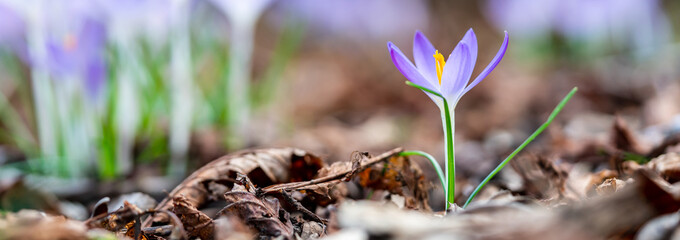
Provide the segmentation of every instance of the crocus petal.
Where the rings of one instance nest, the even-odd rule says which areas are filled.
[[[509,37],[507,32],[505,32],[505,35],[504,40],[500,49],[496,55],[489,64],[475,79],[475,80],[466,87],[465,88],[464,93],[468,92],[471,89],[484,79],[485,77],[489,75],[492,70],[497,66],[503,57],[507,49],[509,40]]]
[[[475,65],[477,59],[478,51],[478,45],[477,41],[476,36],[472,28],[470,28],[462,39],[461,41],[465,43],[469,48],[470,56],[470,60],[473,66]]]
[[[106,83],[107,71],[107,67],[105,61],[102,59],[92,59],[88,64],[85,74],[84,85],[86,93],[90,98],[95,99],[102,94],[102,90]]]
[[[78,35],[78,50],[82,52],[81,54],[88,55],[97,54],[101,53],[105,49],[106,41],[106,32],[105,25],[102,23],[92,19],[85,19]]]
[[[47,56],[45,61],[41,63],[53,74],[58,75],[65,75],[74,74],[77,70],[77,65],[73,59],[75,58],[73,54],[69,54],[59,43],[48,41],[46,44],[47,52]]]
[[[434,85],[438,85],[438,79],[436,73],[436,64],[435,60],[433,56],[436,50],[426,36],[419,31],[416,31],[414,38],[413,47],[413,53],[415,64],[417,68],[426,79],[430,81],[430,83]]]
[[[466,84],[469,79],[468,75],[471,70],[471,65],[469,47],[465,42],[459,42],[450,55],[445,66],[444,67],[442,75],[442,80],[441,91],[443,96],[448,99],[455,99],[462,94]]]
[[[436,86],[433,86],[420,72],[402,52],[397,46],[390,42],[388,42],[388,48],[393,62],[399,71],[410,81],[414,83],[430,89],[434,91],[438,91],[440,89]]]

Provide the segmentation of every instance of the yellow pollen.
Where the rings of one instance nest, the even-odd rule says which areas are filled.
[[[439,50],[436,50],[434,55],[432,56],[435,58],[436,66],[437,76],[439,80],[439,84],[441,85],[441,80],[443,71],[445,64],[445,60],[442,54],[437,51]]]

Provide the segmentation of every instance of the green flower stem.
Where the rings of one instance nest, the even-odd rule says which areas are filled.
[[[420,156],[425,158],[428,159],[433,166],[438,176],[443,188],[445,189],[446,187],[446,183],[445,176],[441,168],[438,163],[433,156],[425,152],[421,151],[405,151],[398,154],[401,156]]]
[[[444,105],[446,128],[446,158],[447,164],[446,168],[447,184],[446,193],[447,197],[447,201],[450,205],[455,203],[455,163],[453,135],[453,124],[447,101],[442,97]],[[448,209],[448,205],[445,207]]]
[[[440,94],[432,90],[409,81],[404,82],[410,86],[420,89],[441,98],[443,102],[444,116],[443,122],[446,138],[446,173],[447,183],[444,188],[445,193],[447,202],[451,204],[455,203],[455,163],[453,139],[453,124],[452,119],[447,100]],[[445,207],[448,209],[448,206]]]
[[[467,207],[472,200],[489,181],[499,172],[504,168],[507,163],[511,160],[522,150],[550,125],[551,123],[575,93],[577,91],[577,87],[574,87],[561,101],[552,112],[546,121],[516,149],[503,161],[481,182],[472,193],[464,204],[463,208]]]

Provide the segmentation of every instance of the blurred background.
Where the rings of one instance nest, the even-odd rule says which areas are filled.
[[[137,190],[158,195],[171,188],[197,168],[221,155],[245,148],[296,147],[315,153],[330,161],[348,160],[354,150],[377,153],[401,146],[410,150],[424,150],[443,160],[444,141],[438,109],[425,94],[404,84],[405,79],[391,62],[385,43],[392,41],[411,57],[412,40],[416,29],[428,36],[438,50],[448,54],[469,28],[473,28],[479,41],[479,58],[473,75],[478,75],[498,51],[506,29],[511,38],[507,54],[490,76],[462,98],[457,107],[456,151],[459,177],[476,183],[543,122],[556,103],[574,86],[581,89],[546,133],[527,149],[534,152],[574,154],[587,141],[606,141],[614,116],[621,116],[648,145],[656,144],[669,134],[680,131],[680,24],[680,2],[669,0],[490,0],[480,1],[334,0],[0,0],[0,190],[20,178],[28,185],[71,199],[94,199],[105,195]],[[417,160],[433,181],[437,177],[426,161]]]

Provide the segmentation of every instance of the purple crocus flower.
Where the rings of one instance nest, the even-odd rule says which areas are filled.
[[[506,31],[504,40],[500,49],[487,67],[469,84],[468,83],[473,71],[476,61],[478,49],[477,40],[475,34],[471,28],[457,45],[449,56],[448,60],[445,61],[443,55],[437,51],[425,35],[418,31],[415,34],[414,38],[413,53],[415,61],[415,65],[407,58],[397,46],[388,41],[388,48],[393,62],[398,69],[409,81],[422,86],[442,95],[447,100],[450,110],[454,109],[460,97],[470,90],[485,78],[498,65],[505,53],[507,48],[509,39]],[[440,108],[442,110],[443,104],[441,99],[426,92]]]
[[[0,2],[0,48],[4,48],[14,53],[23,61],[28,62],[28,55],[26,43],[26,20],[16,10]]]
[[[403,54],[401,50],[392,43],[388,41],[388,48],[393,62],[398,69],[409,81],[427,89],[422,89],[439,107],[442,117],[442,124],[445,133],[446,157],[445,165],[447,182],[444,187],[447,206],[455,202],[455,166],[453,141],[455,128],[454,108],[461,97],[485,78],[499,63],[507,49],[509,37],[506,31],[502,46],[491,62],[472,82],[468,84],[476,62],[478,47],[476,37],[471,28],[454,49],[446,61],[442,55],[421,32],[417,31],[414,37],[413,52],[415,65]]]

